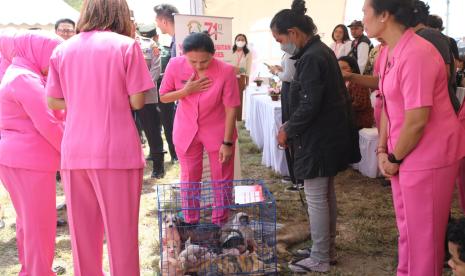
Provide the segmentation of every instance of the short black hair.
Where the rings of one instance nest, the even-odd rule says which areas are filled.
[[[358,74],[362,74],[360,73],[360,69],[358,65],[357,61],[354,57],[350,56],[343,56],[339,58],[338,61],[343,61],[347,63],[351,69],[352,71],[352,73]]]
[[[205,32],[202,32],[198,33],[192,33],[190,34],[184,39],[183,44],[183,52],[186,53],[193,51],[204,51],[213,54],[215,53],[215,49],[213,41],[210,36],[206,33]]]
[[[154,10],[155,12],[157,17],[162,17],[174,23],[174,14],[178,14],[179,12],[177,8],[172,5],[168,4],[161,4],[156,6],[155,5]]]
[[[74,29],[76,25],[74,21],[68,18],[64,18],[62,19],[58,19],[60,20],[56,21],[55,26],[55,31],[56,31],[61,23],[66,23],[71,24]]]
[[[414,0],[372,0],[371,3],[376,15],[378,15],[385,11],[393,15],[396,21],[401,24],[407,27],[412,27],[412,24],[414,16]]]
[[[337,28],[342,28],[343,30],[343,37],[342,41],[345,42],[349,40],[350,40],[350,39],[347,27],[343,24],[338,24],[338,26],[337,24],[333,30],[332,35],[333,42],[334,40],[336,43],[336,40],[334,36],[334,34]]]
[[[287,34],[289,29],[293,28],[297,28],[306,34],[312,36],[317,33],[317,28],[313,21],[313,19],[305,14],[307,10],[305,6],[305,1],[301,0],[293,0],[291,7],[291,9],[284,9],[277,13],[273,18],[270,24],[270,29],[274,29],[280,34]]]
[[[427,24],[430,28],[437,29],[441,31],[445,30],[444,29],[443,25],[443,21],[441,17],[437,15],[429,15],[428,17]]]
[[[452,243],[456,244],[458,247],[458,251],[459,259],[464,262],[465,262],[465,218],[461,218],[457,220],[453,220],[448,224],[447,231],[447,240]]]
[[[420,0],[414,0],[414,18],[412,19],[411,26],[414,27],[418,25],[418,24],[422,24],[427,25],[428,19],[429,13],[430,15],[429,9],[430,9],[429,5],[424,2]]]

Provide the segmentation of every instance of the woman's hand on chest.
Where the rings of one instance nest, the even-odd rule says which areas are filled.
[[[201,92],[207,90],[212,84],[212,80],[205,76],[199,77],[196,81],[195,78],[196,74],[192,74],[192,75],[187,81],[185,84],[183,89],[187,95],[189,95],[193,93]]]

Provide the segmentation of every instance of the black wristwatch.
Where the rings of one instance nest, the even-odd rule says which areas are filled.
[[[233,146],[233,143],[232,142],[224,141],[223,140],[222,144],[229,147]]]
[[[400,164],[404,161],[402,160],[404,159],[398,160],[393,153],[389,153],[388,156],[388,161],[395,164]]]

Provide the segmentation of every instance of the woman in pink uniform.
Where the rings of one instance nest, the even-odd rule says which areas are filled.
[[[14,42],[15,55],[2,80],[0,87],[0,178],[9,193],[17,214],[16,231],[19,260],[22,266],[19,275],[31,275],[35,276],[50,275],[55,275],[52,271],[52,265],[54,254],[56,226],[56,213],[55,206],[56,200],[55,175],[60,163],[60,145],[63,133],[63,125],[54,115],[52,111],[47,107],[45,89],[45,77],[48,70],[49,60],[53,50],[62,41],[59,37],[36,31],[21,34],[16,36]]]
[[[16,33],[17,32],[11,31],[4,31],[0,33],[0,81],[2,80],[4,73],[5,75],[6,70],[11,63],[14,55],[14,40]]]
[[[233,180],[234,170],[234,143],[237,136],[235,125],[237,109],[240,105],[240,97],[234,67],[213,57],[215,52],[213,41],[206,33],[192,33],[183,42],[184,56],[171,59],[166,69],[160,90],[161,101],[166,103],[178,101],[174,125],[173,138],[181,169],[181,193],[184,216],[187,223],[198,223],[200,218],[199,208],[200,184],[202,173],[202,157],[204,149],[208,152],[214,196],[214,208],[212,216],[212,222],[219,225],[224,224],[228,219],[228,209],[222,207],[232,204],[232,184],[229,180]]]
[[[74,265],[74,276],[103,275],[102,264],[104,233],[108,247],[111,276],[126,276],[139,275],[138,228],[139,207],[144,164],[144,158],[139,137],[130,110],[143,108],[144,101],[144,92],[154,86],[138,43],[129,37],[131,29],[130,12],[125,0],[90,0],[84,2],[80,19],[77,25],[79,33],[58,47],[51,58],[47,92],[50,108],[66,108],[67,114],[65,131],[62,144],[62,178],[64,183],[72,246]]]
[[[6,71],[6,70],[9,66],[13,57],[14,51],[14,38],[15,32],[11,31],[4,31],[0,33],[0,83]],[[3,215],[4,215],[2,208],[0,204],[0,229],[4,228],[5,227],[5,223],[3,219]]]
[[[442,275],[445,235],[454,184],[458,170],[458,162],[465,154],[465,130],[461,127],[448,97],[447,76],[443,61],[438,51],[428,42],[414,33],[409,27],[409,22],[414,14],[413,1],[397,0],[366,0],[363,8],[365,29],[370,37],[381,37],[386,43],[387,50],[382,52],[379,58],[380,66],[380,76],[379,87],[384,99],[383,111],[381,116],[379,144],[377,149],[379,166],[384,175],[391,178],[394,204],[398,229],[400,234],[398,243],[399,257],[397,275],[424,276],[433,275],[437,276]]]

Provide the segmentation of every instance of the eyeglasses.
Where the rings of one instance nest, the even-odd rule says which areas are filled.
[[[72,34],[75,33],[75,30],[71,29],[57,29],[57,32],[68,34]]]

